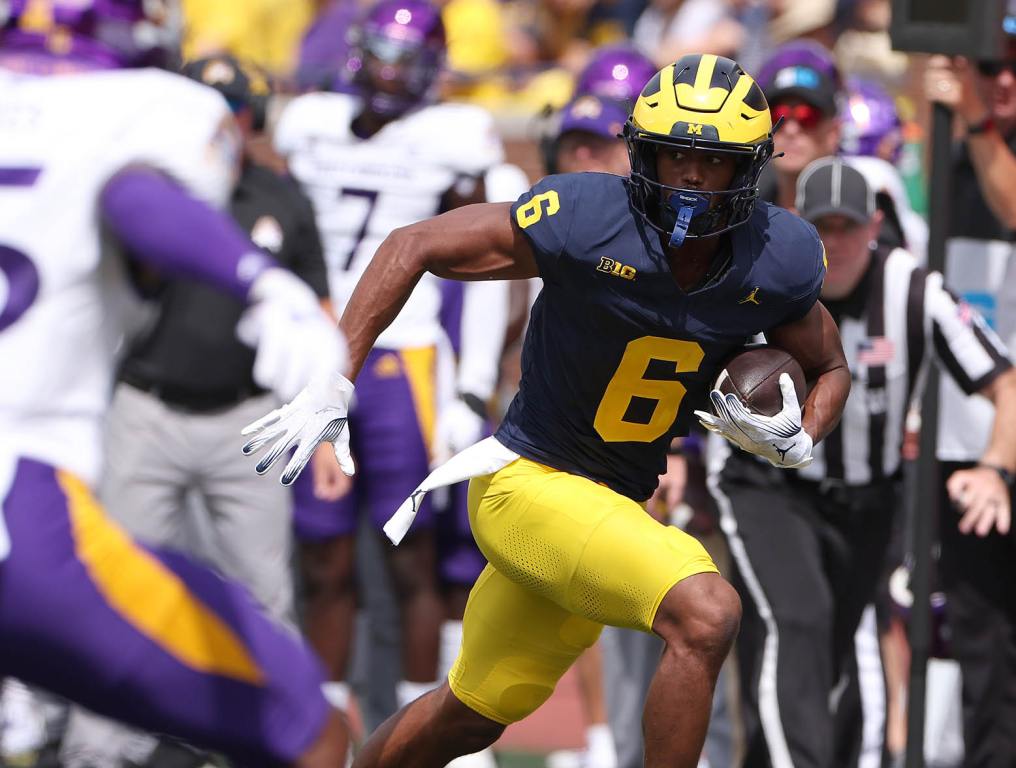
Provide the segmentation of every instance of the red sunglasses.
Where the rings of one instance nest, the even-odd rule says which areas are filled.
[[[786,122],[795,121],[802,129],[809,130],[815,128],[824,120],[825,115],[819,108],[807,103],[799,103],[795,105],[781,104],[771,107],[771,116],[774,124],[781,119]]]

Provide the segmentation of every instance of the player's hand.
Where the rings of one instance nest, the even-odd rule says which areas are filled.
[[[347,494],[352,488],[352,479],[342,471],[337,461],[334,450],[330,444],[325,443],[318,445],[313,454],[311,465],[314,497],[323,501],[337,501]]]
[[[705,428],[722,436],[742,449],[766,459],[775,466],[781,468],[804,468],[812,462],[813,440],[803,428],[801,409],[791,377],[784,372],[780,377],[779,382],[783,398],[783,407],[780,413],[770,417],[753,413],[745,407],[738,397],[732,393],[725,395],[715,389],[709,394],[716,415],[701,411],[695,412]]]
[[[441,464],[463,449],[477,442],[484,436],[485,420],[460,398],[455,398],[442,408],[439,414],[435,434],[435,443],[434,450],[435,464]]]
[[[958,470],[951,475],[947,482],[947,490],[951,499],[962,515],[959,524],[959,531],[964,534],[974,533],[980,537],[986,537],[995,527],[1003,536],[1009,532],[1011,524],[1011,503],[1009,489],[995,470],[988,467],[975,467],[967,470]]]
[[[339,370],[344,371],[348,363],[345,341],[337,326],[321,307],[318,298],[304,282],[288,271],[280,268],[267,270],[254,281],[249,296],[251,305],[245,312],[237,326],[237,335],[243,342],[256,349],[253,377],[256,383],[272,391],[283,401],[291,400],[317,375]]]
[[[658,485],[647,506],[651,515],[660,522],[668,523],[673,512],[682,501],[687,483],[687,460],[681,454],[670,454],[667,458],[667,468],[665,473],[659,476]]]
[[[296,449],[281,477],[282,485],[290,485],[305,467],[318,445],[327,442],[333,443],[334,454],[343,473],[352,476],[355,470],[349,447],[348,412],[354,389],[353,384],[343,376],[335,372],[316,376],[293,400],[244,428],[240,433],[251,438],[242,448],[244,455],[252,455],[274,440],[269,452],[254,466],[258,475],[267,472],[291,445]]]

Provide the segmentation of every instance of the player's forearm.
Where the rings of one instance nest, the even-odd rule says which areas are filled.
[[[805,403],[802,424],[804,429],[816,443],[829,434],[839,421],[850,390],[851,380],[845,360],[839,365],[835,365],[817,377]]]
[[[1016,430],[1013,425],[1016,424],[1016,368],[1010,368],[1007,372],[997,377],[983,393],[992,401],[995,407],[995,414],[992,433],[987,447],[981,459],[982,463],[1003,467],[1011,472],[1016,472]]]
[[[411,294],[413,289],[425,271],[426,258],[421,238],[413,238],[413,226],[393,231],[380,246],[358,282],[341,315],[339,326],[347,341],[349,360],[349,379],[355,380],[369,352],[379,335],[394,321]]]
[[[968,138],[967,145],[986,202],[993,213],[1006,227],[1016,228],[1016,189],[1012,182],[1016,175],[1016,158],[997,131],[991,130]]]
[[[99,207],[104,224],[129,251],[133,257],[166,275],[197,278],[210,283],[242,299],[247,297],[255,278],[275,264],[274,260],[258,249],[227,215],[190,196],[183,188],[159,172],[141,167],[123,170],[107,182],[100,196]]]

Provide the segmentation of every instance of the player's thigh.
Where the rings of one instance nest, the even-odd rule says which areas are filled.
[[[248,592],[181,556],[141,547],[108,518],[80,479],[38,462],[21,459],[2,505],[12,541],[11,556],[0,564],[0,676],[8,674],[61,694],[95,711],[145,729],[165,732],[225,754],[244,765],[265,765],[294,759],[315,740],[328,712],[319,689],[321,678],[316,660],[295,636],[262,615]]]
[[[372,349],[357,382],[356,419],[351,432],[356,448],[355,457],[358,463],[358,490],[375,527],[380,528],[429,472],[429,448],[433,443],[436,408],[435,389],[435,351],[432,347],[398,350]],[[432,526],[433,520],[430,499],[425,499],[413,524],[416,530]]]
[[[665,526],[652,519],[640,504],[586,478],[549,468],[521,458],[493,475],[474,479],[470,487],[470,518],[474,535],[483,554],[502,574],[567,610],[599,623],[650,631],[660,602],[674,585],[692,575],[718,571],[700,543],[675,527]]]
[[[109,515],[141,540],[152,545],[181,547],[185,545],[184,494],[192,479],[184,427],[185,417],[168,408],[154,396],[122,383],[117,388],[107,416],[102,475],[99,494]]]
[[[512,580],[488,564],[478,579],[469,596],[463,621],[463,637],[461,649],[449,675],[449,684],[456,697],[470,708],[487,718],[502,724],[516,722],[536,710],[552,693],[558,681],[579,656],[598,639],[602,625],[572,613]]]

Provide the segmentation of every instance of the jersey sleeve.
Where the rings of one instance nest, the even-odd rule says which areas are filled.
[[[228,201],[236,181],[240,160],[241,138],[231,112],[222,96],[212,89],[177,75],[153,71],[135,84],[136,108],[121,137],[118,160],[121,167],[129,165],[145,165],[165,173],[195,196],[217,207],[222,207]]]
[[[493,118],[489,112],[476,106],[463,104],[445,104],[436,108],[428,115],[427,128],[431,150],[439,153],[438,160],[456,175],[478,177],[504,160],[504,148]]]
[[[581,187],[577,180],[580,174],[566,174],[546,177],[521,196],[511,207],[512,220],[530,243],[542,278],[548,282],[560,282],[560,261],[567,248]]]
[[[975,394],[1012,366],[1007,348],[977,310],[945,288],[941,274],[933,271],[927,275],[925,286],[925,321],[937,357],[954,380],[967,395]]]
[[[804,317],[812,308],[819,299],[826,271],[826,260],[825,249],[814,227],[800,219],[796,219],[801,226],[785,245],[788,265],[784,268],[786,283],[786,311],[782,320],[783,324],[794,322]]]

